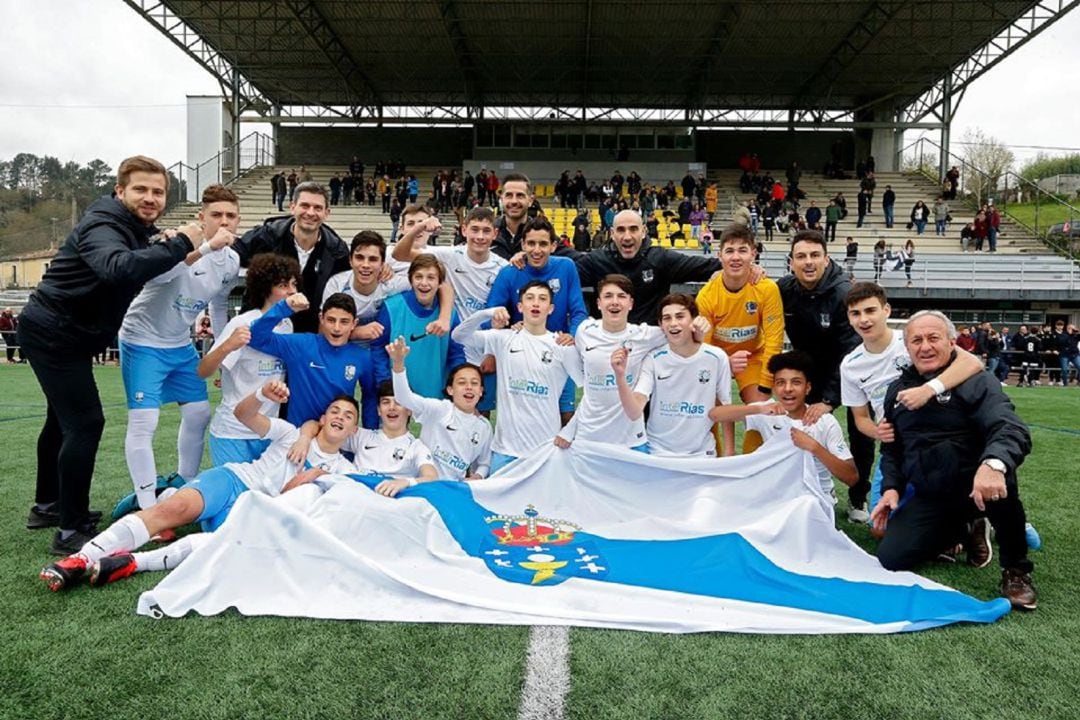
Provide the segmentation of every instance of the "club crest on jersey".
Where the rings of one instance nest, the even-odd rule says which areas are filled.
[[[470,436],[470,443],[474,445],[478,445],[480,441],[480,437],[479,433],[475,432]]]
[[[698,372],[698,383],[705,384],[711,381],[711,375],[710,370],[704,369]]]
[[[558,278],[552,278],[547,282],[553,294],[557,294],[561,288],[561,280]]]
[[[144,398],[144,393],[141,391],[137,391],[134,395],[134,400],[138,403],[139,403],[143,402]]]
[[[573,522],[542,517],[533,505],[528,505],[522,514],[516,515],[492,515],[484,519],[491,531],[481,543],[480,553],[489,569],[499,578],[511,582],[533,585],[557,585],[573,577],[604,577],[608,571],[607,564],[591,542],[578,540],[575,533],[582,528]]]
[[[820,326],[824,329],[828,329],[831,325],[831,315],[827,313],[821,313],[819,317],[820,317]]]
[[[549,364],[553,362],[553,356],[551,350],[544,350],[541,355],[540,359],[542,363]]]
[[[356,376],[356,365],[349,364],[344,366],[344,376],[347,381],[353,380]]]
[[[653,282],[654,278],[654,273],[653,269],[646,269],[642,271],[642,283],[649,283]]]
[[[493,286],[495,279],[496,275],[488,275],[487,279],[486,280],[486,284],[489,288]]]
[[[745,303],[745,309],[747,313],[752,315],[757,313],[758,307],[757,303],[753,301],[749,301]]]
[[[394,450],[393,455],[393,459],[399,461],[405,458],[405,448],[399,447]]]
[[[936,396],[937,402],[942,405],[947,404],[951,401],[952,396],[951,391],[947,391],[943,393]]]
[[[901,371],[905,369],[910,363],[909,357],[894,357],[893,362],[895,369]]]

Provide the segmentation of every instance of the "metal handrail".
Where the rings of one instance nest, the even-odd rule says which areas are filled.
[[[1067,242],[1061,242],[1049,236],[1049,227],[1040,227],[1039,212],[1042,203],[1047,202],[1066,208],[1071,222],[1080,219],[1080,210],[1041,188],[1035,183],[1010,170],[1003,173],[993,191],[1004,182],[1003,192],[999,206],[1002,214],[1009,218],[1011,222],[1025,229],[1055,251],[1073,260],[1078,258],[1077,252],[1072,250]],[[1031,191],[1035,200],[1035,221],[1033,227],[1008,211],[1010,180],[1014,189]],[[900,156],[904,157],[911,148],[918,146],[918,159],[916,171],[935,184],[940,184],[943,180],[937,177],[936,168],[933,172],[927,167],[923,144],[930,144],[936,151],[933,155],[939,157],[943,151],[942,146],[929,138],[920,137],[900,150]],[[990,186],[992,178],[985,172],[950,151],[946,153],[946,157],[962,168],[961,173],[959,192],[964,192],[963,186],[968,171],[975,173],[987,181],[985,185]],[[981,204],[982,198],[976,198],[976,203]]]
[[[177,185],[177,190],[175,194],[171,192],[166,205],[167,209],[180,202],[190,201],[199,195],[204,186],[214,183],[230,184],[247,175],[257,168],[274,165],[274,139],[265,133],[253,131],[236,142],[222,149],[209,158],[194,166],[189,165],[181,161],[170,166],[169,171],[176,169],[175,176],[181,180]],[[232,167],[233,154],[240,159],[240,168]],[[192,193],[185,192],[190,188]]]

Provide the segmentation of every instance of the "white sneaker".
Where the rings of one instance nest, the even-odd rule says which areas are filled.
[[[870,519],[870,515],[867,508],[867,504],[865,502],[860,506],[850,506],[848,512],[848,521],[853,523],[860,524],[868,523]]]

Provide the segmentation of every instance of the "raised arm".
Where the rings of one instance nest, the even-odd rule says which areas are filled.
[[[460,323],[451,333],[451,339],[465,347],[473,348],[479,351],[484,351],[485,345],[484,337],[480,332],[480,326],[489,321],[500,324],[504,327],[509,320],[509,314],[504,307],[491,307],[476,312]]]
[[[982,361],[974,355],[956,346],[955,350],[956,356],[952,363],[935,379],[941,383],[945,391],[951,390],[980,372],[984,369]],[[897,400],[910,410],[918,409],[935,396],[939,394],[939,390],[931,384],[935,381],[930,381],[920,386],[901,391],[897,396]]]
[[[174,237],[139,250],[131,250],[117,235],[114,229],[103,226],[92,228],[79,239],[78,246],[82,259],[102,281],[111,284],[144,284],[151,279],[171,269],[186,258],[187,254],[194,249],[193,242],[202,242],[202,228],[197,224],[191,223],[181,227]]]
[[[430,217],[423,222],[415,225],[399,237],[392,253],[392,258],[401,262],[410,262],[419,255],[424,253],[424,250],[414,247],[415,242],[423,232],[429,235],[442,229],[441,223],[437,217]]]
[[[297,293],[276,303],[259,318],[252,323],[250,330],[250,344],[253,348],[274,356],[284,358],[289,348],[289,335],[274,333],[274,328],[284,319],[292,316],[293,312],[298,312],[308,309],[309,303],[306,297],[301,293]]]
[[[625,347],[620,347],[613,352],[611,358],[611,366],[614,372],[620,402],[625,414],[631,421],[635,421],[642,416],[643,410],[649,399],[649,394],[640,392],[630,387],[626,379],[626,374],[629,352]],[[642,364],[641,377],[636,387],[641,388],[647,385],[651,390],[652,382],[652,358],[648,356]]]
[[[249,327],[244,325],[238,325],[226,336],[216,341],[212,348],[200,361],[197,367],[197,373],[202,378],[207,378],[216,372],[229,354],[246,346],[251,340],[251,331]]]
[[[285,383],[278,380],[270,380],[261,388],[254,393],[250,394],[238,403],[234,411],[235,417],[250,430],[260,437],[265,437],[271,428],[271,420],[262,414],[260,410],[263,402],[272,402],[280,404],[288,400],[289,392]]]

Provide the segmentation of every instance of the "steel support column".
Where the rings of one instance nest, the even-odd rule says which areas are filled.
[[[939,157],[939,181],[943,180],[948,169],[951,129],[951,123],[953,115],[952,74],[945,75],[942,89],[941,110],[942,127],[941,132],[941,145]]]

